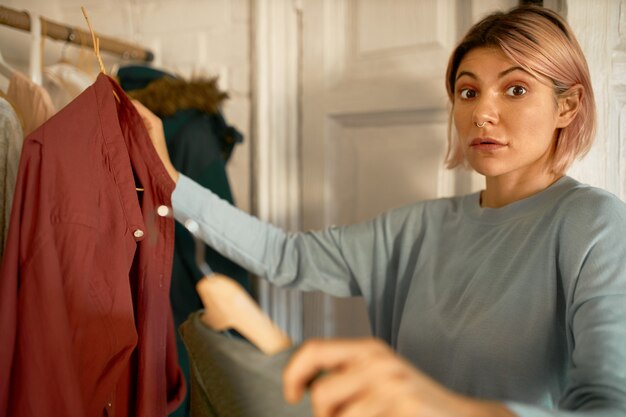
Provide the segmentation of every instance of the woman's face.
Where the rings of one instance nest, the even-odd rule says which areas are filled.
[[[497,48],[476,48],[467,53],[460,63],[456,76],[453,116],[463,154],[473,169],[488,177],[514,178],[521,179],[541,173],[546,174],[550,171],[551,153],[559,122],[557,101],[550,82],[546,79],[539,79],[512,62]],[[482,128],[476,126],[484,124]]]

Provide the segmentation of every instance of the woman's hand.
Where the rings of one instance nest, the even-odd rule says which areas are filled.
[[[167,148],[161,119],[154,114],[137,100],[131,100],[142,119],[157,152],[168,173],[174,182],[178,182],[179,174],[171,162]]]
[[[374,416],[449,417],[482,416],[499,417],[515,417],[506,407],[497,403],[476,400],[453,393],[423,374],[397,355],[384,343],[375,339],[359,339],[355,340],[316,340],[307,342],[295,353],[283,374],[284,394],[287,401],[293,403],[299,401],[305,390],[310,386],[313,410],[316,417],[368,417]]]

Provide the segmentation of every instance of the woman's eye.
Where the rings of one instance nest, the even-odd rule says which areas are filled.
[[[517,85],[515,86],[510,87],[506,90],[506,94],[512,96],[521,96],[523,95],[527,92],[526,88],[525,88],[521,86]]]
[[[476,97],[476,91],[468,88],[464,88],[459,91],[459,96],[463,99],[470,99]]]

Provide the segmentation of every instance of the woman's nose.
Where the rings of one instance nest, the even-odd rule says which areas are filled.
[[[475,107],[473,113],[473,122],[479,125],[483,125],[486,123],[495,124],[499,121],[498,101],[496,95],[486,94],[478,96],[475,102]]]

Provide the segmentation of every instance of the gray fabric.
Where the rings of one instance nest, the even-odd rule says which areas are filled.
[[[24,137],[21,125],[16,112],[8,101],[0,96],[0,261],[2,260],[5,243],[7,239],[8,229],[14,194],[22,146]]]
[[[183,176],[178,182],[172,197],[175,216],[180,222],[192,217],[200,226],[200,232],[207,243],[248,270],[277,284],[308,290],[319,290],[339,296],[362,295],[366,300],[373,333],[424,372],[451,389],[462,394],[507,402],[521,416],[566,416],[568,411],[593,410],[593,416],[626,416],[626,205],[613,195],[565,176],[543,192],[498,209],[480,207],[478,194],[422,202],[389,211],[365,223],[305,233],[287,233],[235,209]]]
[[[201,319],[202,310],[193,314],[179,327],[190,358],[192,379],[191,386],[191,417],[303,417],[312,416],[310,401],[307,395],[300,403],[294,405],[287,404],[283,399],[282,380],[282,372],[295,348],[272,355],[266,355],[247,342],[218,333],[205,326]]]

